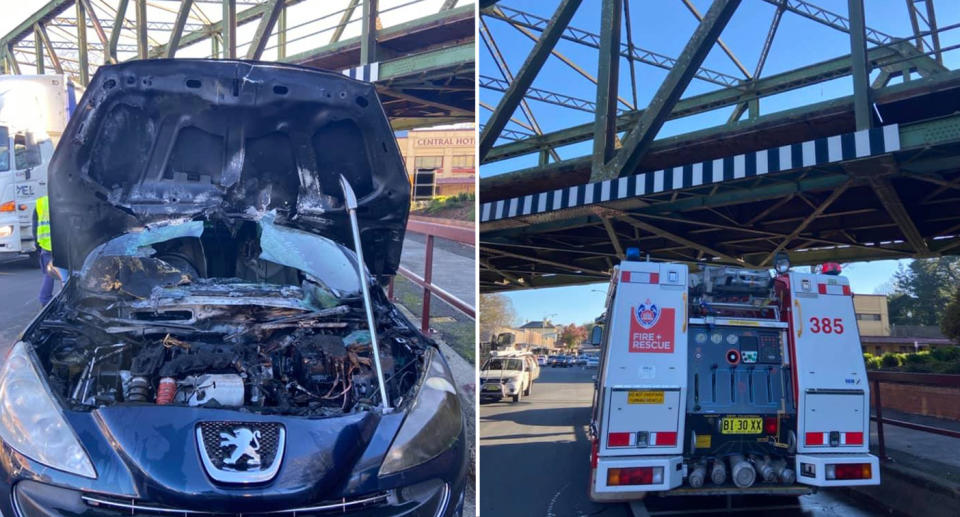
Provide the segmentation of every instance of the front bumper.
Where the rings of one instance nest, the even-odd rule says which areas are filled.
[[[484,383],[481,387],[480,393],[479,395],[482,400],[500,400],[505,397],[517,395],[520,391],[520,388],[518,384],[508,384],[494,383]]]
[[[239,415],[234,411],[174,407],[140,408],[114,408],[114,412],[133,412],[119,417],[106,408],[87,413],[65,411],[95,466],[97,479],[86,478],[45,467],[0,442],[0,517],[159,515],[295,515],[318,515],[335,514],[387,516],[396,515],[455,516],[466,484],[467,445],[464,428],[451,447],[426,463],[386,476],[378,475],[382,461],[405,416],[401,411],[378,417],[359,414],[350,421],[361,424],[367,445],[356,442],[356,436],[334,419],[305,420],[291,417],[241,415],[246,421],[262,418],[284,422],[288,432],[283,464],[274,480],[245,486],[223,486],[210,480],[197,457],[197,442],[182,438],[193,431],[194,419],[237,419]]]
[[[27,480],[14,486],[13,501],[18,516],[51,516],[118,517],[124,515],[188,515],[217,516],[238,515],[235,513],[223,513],[214,506],[204,507],[200,505],[188,507],[171,506],[139,499],[119,498],[65,488]],[[251,513],[242,515],[279,517],[301,515],[358,515],[382,517],[402,515],[430,517],[454,515],[462,503],[462,486],[457,494],[449,484],[439,480],[432,480],[401,489],[336,501],[325,501],[303,506],[262,513]]]

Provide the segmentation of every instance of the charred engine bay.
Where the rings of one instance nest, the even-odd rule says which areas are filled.
[[[131,333],[131,326],[107,327],[112,334],[93,324],[89,317],[72,315],[44,320],[31,338],[53,390],[77,410],[116,404],[149,404],[241,409],[253,412],[317,417],[334,416],[372,409],[380,403],[370,341],[360,301],[318,311],[294,313],[288,309],[269,309],[240,306],[221,309],[211,320],[194,323],[195,330],[177,324],[176,318],[190,316],[192,311],[180,310],[157,313],[155,321],[142,321],[142,327]],[[378,335],[386,385],[392,404],[401,405],[419,381],[427,342],[392,307],[382,306],[379,311]]]
[[[23,339],[32,343],[52,388],[70,406],[80,410],[116,404],[174,404],[315,417],[334,416],[376,408],[381,400],[355,256],[342,246],[318,235],[274,225],[270,216],[259,220],[211,219],[149,228],[141,232],[124,234],[97,248],[37,325]],[[372,303],[388,402],[396,408],[407,400],[420,378],[429,341],[412,326],[378,289],[373,289]]]

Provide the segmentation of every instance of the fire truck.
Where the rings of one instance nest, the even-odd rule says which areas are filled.
[[[840,268],[813,273],[791,272],[786,254],[776,256],[776,273],[734,266],[702,264],[694,272],[683,263],[658,263],[640,260],[639,252],[631,249],[612,275],[606,299],[606,310],[593,340],[603,347],[595,391],[591,427],[591,498],[596,501],[633,501],[652,491],[712,494],[785,493],[785,489],[880,484],[878,459],[869,453],[869,390],[848,279],[838,275]]]

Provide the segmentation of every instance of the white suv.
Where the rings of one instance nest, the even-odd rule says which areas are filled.
[[[520,356],[500,356],[490,358],[481,366],[480,377],[480,400],[491,400],[498,401],[507,396],[512,397],[513,402],[518,402],[524,396],[530,395],[532,386],[531,370],[529,366],[530,362]]]

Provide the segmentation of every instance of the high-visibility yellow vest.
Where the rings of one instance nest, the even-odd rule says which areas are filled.
[[[38,219],[36,241],[38,246],[47,251],[52,251],[49,208],[49,203],[48,196],[42,196],[36,200],[36,210]]]

